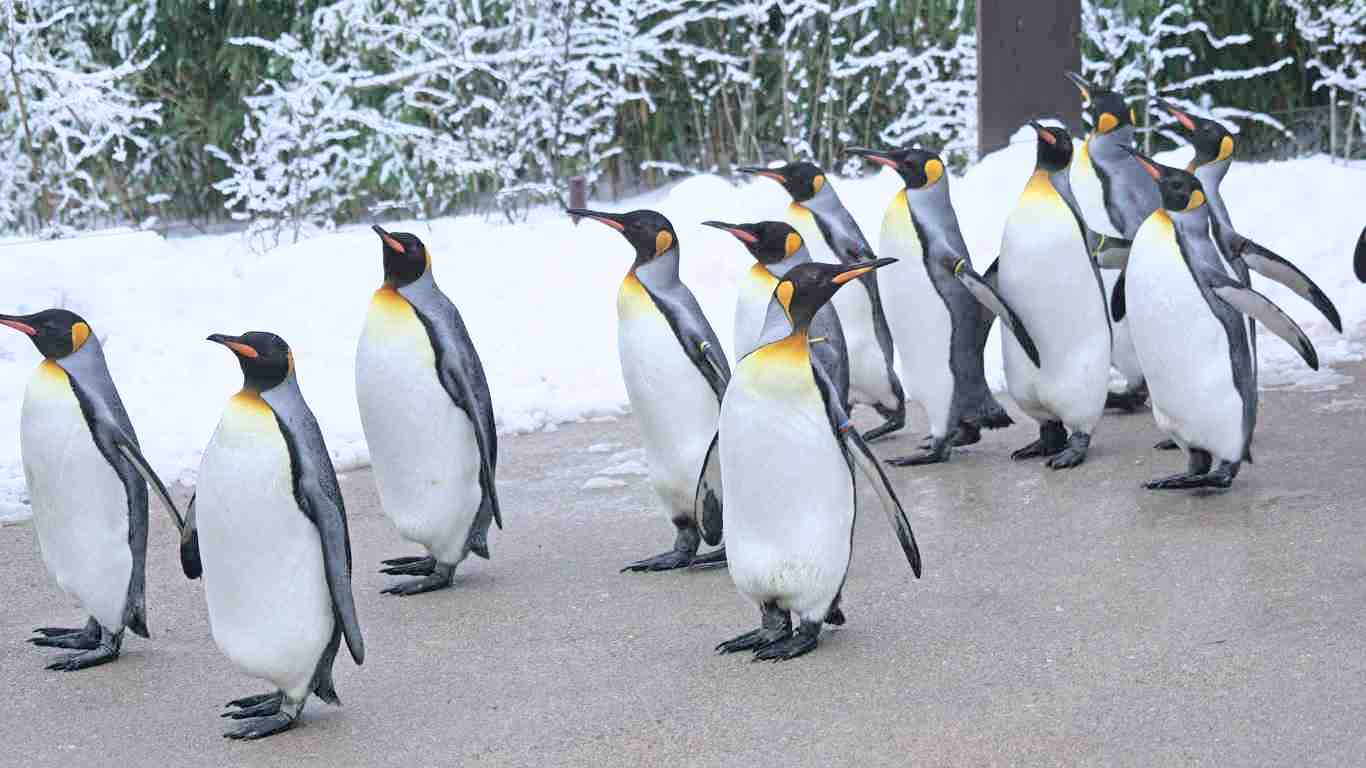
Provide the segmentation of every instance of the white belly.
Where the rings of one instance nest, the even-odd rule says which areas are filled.
[[[384,512],[405,539],[422,545],[441,563],[457,564],[465,557],[468,535],[483,497],[478,478],[481,462],[472,422],[463,410],[456,407],[435,374],[435,357],[425,328],[403,297],[391,291],[380,291],[372,303],[358,349],[356,365],[356,388],[360,415]]]
[[[1000,293],[1019,315],[1038,347],[1041,365],[1036,367],[1010,333],[1003,336],[1003,354],[1009,392],[1034,420],[1061,420],[1070,429],[1091,434],[1101,417],[1106,399],[1110,360],[1110,338],[1105,305],[1081,233],[1071,212],[1044,176],[1032,179],[1006,226],[999,266]]]
[[[719,407],[714,393],[694,364],[684,353],[669,323],[632,275],[624,283],[618,302],[618,338],[621,367],[633,413],[640,424],[652,484],[671,520],[692,519],[694,498],[705,455],[716,430]]]
[[[1242,417],[1243,401],[1233,382],[1227,335],[1221,322],[1214,316],[1177,251],[1171,221],[1161,212],[1150,217],[1140,229],[1132,247],[1126,280],[1126,301],[1135,348],[1149,384],[1154,410],[1159,426],[1182,442],[1211,452],[1219,460],[1240,461],[1244,444]]]
[[[1133,343],[1129,327],[1129,319],[1127,315],[1118,322],[1113,323],[1112,365],[1124,380],[1124,391],[1135,391],[1143,384],[1143,373]],[[1121,273],[1119,270],[1101,270],[1107,303],[1113,296],[1113,289]]]
[[[30,380],[22,408],[20,435],[23,465],[43,562],[60,587],[111,632],[122,631],[132,566],[127,495],[121,480],[97,448],[66,373],[54,363],[44,361]]]
[[[890,329],[901,360],[901,380],[908,396],[921,404],[926,410],[932,435],[944,438],[952,428],[948,423],[954,392],[954,380],[950,365],[950,347],[952,335],[952,319],[947,307],[935,288],[925,267],[922,247],[914,230],[902,191],[888,208],[882,228],[879,252],[882,256],[898,258],[899,262],[879,270],[879,280]]]
[[[321,544],[316,528],[299,509],[294,497],[289,452],[271,409],[256,395],[238,394],[229,403],[202,460],[196,494],[196,513],[205,592],[213,637],[220,650],[246,674],[269,681],[295,700],[307,695],[317,663],[334,630],[333,607],[325,576]]]
[[[742,362],[728,388],[721,415],[720,444],[729,571],[739,591],[754,602],[776,601],[781,608],[794,611],[809,621],[820,621],[839,590],[848,567],[855,497],[849,469],[834,437],[821,398],[807,367],[804,377],[781,360],[762,359],[779,344],[769,346]],[[779,351],[778,356],[799,357]]]
[[[1103,186],[1084,143],[1077,145],[1077,152],[1069,171],[1069,183],[1083,218],[1088,228],[1097,233],[1113,237],[1123,238],[1123,233],[1119,232],[1111,222],[1108,211],[1105,206]]]
[[[836,293],[832,301],[840,321],[847,349],[850,378],[850,401],[855,404],[895,406],[896,402],[889,379],[886,362],[875,334],[871,298],[862,285],[850,285]],[[835,264],[841,263],[824,239],[811,213],[804,208],[794,205],[789,207],[788,221],[801,235],[813,259],[819,262]]]

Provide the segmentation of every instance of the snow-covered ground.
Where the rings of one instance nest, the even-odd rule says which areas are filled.
[[[84,315],[100,338],[146,454],[168,482],[190,483],[226,399],[241,386],[233,356],[203,339],[210,333],[268,330],[281,334],[294,348],[301,386],[322,426],[339,471],[367,462],[353,390],[353,356],[371,293],[381,283],[380,244],[368,227],[357,226],[261,254],[250,253],[238,235],[166,240],[152,233],[99,233],[76,239],[20,244],[0,242],[0,312],[25,313],[59,305]],[[475,216],[385,226],[418,233],[432,252],[436,279],[462,311],[489,374],[500,432],[525,432],[569,421],[622,414],[627,404],[616,355],[615,293],[632,254],[618,233],[588,221],[576,227],[560,211],[542,208],[518,225]],[[1286,162],[1235,165],[1224,185],[1225,197],[1240,231],[1295,262],[1315,279],[1341,310],[1347,334],[1339,337],[1312,307],[1278,286],[1259,279],[1257,285],[1299,321],[1315,341],[1324,364],[1320,373],[1309,372],[1281,340],[1267,337],[1261,346],[1263,386],[1331,387],[1343,380],[1331,365],[1360,358],[1366,319],[1366,287],[1355,282],[1350,263],[1366,193],[1366,167],[1333,165],[1324,156]],[[701,176],[640,200],[594,204],[614,211],[649,205],[674,222],[682,247],[684,275],[724,343],[730,340],[736,280],[751,260],[731,236],[699,225],[704,220],[753,221],[781,216],[787,195],[772,181]],[[979,270],[996,256],[1006,217],[1033,166],[1034,144],[1028,140],[989,156],[950,182],[960,221]],[[26,381],[40,356],[24,336],[0,330],[0,519],[27,516],[18,438],[20,405]],[[871,177],[834,183],[875,247],[882,214],[900,182],[888,170]],[[987,354],[992,386],[1002,386],[999,346],[994,338]],[[1187,154],[1178,151],[1158,159],[1183,165]]]

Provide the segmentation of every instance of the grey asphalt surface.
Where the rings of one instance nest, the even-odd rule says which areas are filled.
[[[712,654],[714,644],[757,625],[757,611],[738,597],[725,570],[639,575],[617,573],[625,562],[664,550],[672,539],[642,476],[625,476],[626,488],[581,489],[612,457],[586,450],[597,443],[640,444],[630,418],[503,440],[499,481],[507,529],[491,538],[493,560],[465,563],[452,590],[407,599],[379,595],[389,579],[374,572],[380,558],[412,553],[381,515],[368,471],[343,478],[357,567],[356,592],[369,658],[359,669],[341,654],[335,671],[343,709],[310,700],[300,728],[258,743],[223,740],[222,703],[267,687],[238,673],[212,645],[201,586],[180,576],[173,533],[162,512],[154,508],[147,590],[152,641],[129,636],[119,662],[74,674],[43,671],[51,652],[23,643],[31,627],[84,621],[44,572],[31,523],[0,528],[0,576],[7,594],[0,618],[0,764],[31,766],[329,765],[649,766],[1018,765],[1360,765],[1366,758],[1365,686],[1366,480],[1360,461],[1366,440],[1366,387],[1355,383],[1333,392],[1265,392],[1253,464],[1227,493],[1146,492],[1140,482],[1184,468],[1183,458],[1150,450],[1160,437],[1148,413],[1106,417],[1085,467],[1061,473],[1007,458],[1035,434],[1020,424],[955,453],[951,465],[893,471],[924,553],[925,579],[914,581],[866,487],[845,600],[848,625],[824,633],[813,655],[777,665]],[[875,446],[883,457],[914,450],[916,429]]]

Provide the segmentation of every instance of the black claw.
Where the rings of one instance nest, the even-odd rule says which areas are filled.
[[[1161,441],[1154,445],[1154,449],[1161,451],[1166,451],[1179,450],[1180,448],[1179,444],[1174,439],[1168,439]]]
[[[388,566],[396,566],[407,565],[426,560],[433,559],[429,556],[407,556],[382,560],[382,564]]]
[[[408,561],[380,569],[380,573],[389,575],[410,576],[425,576],[430,575],[436,571],[438,564],[434,557],[427,557],[423,558],[399,558]],[[383,561],[387,563],[392,561]]]
[[[1090,439],[1089,435],[1079,432],[1074,432],[1069,438],[1065,450],[1046,460],[1046,465],[1055,470],[1076,467],[1083,463],[1087,456]]]
[[[235,707],[244,708],[254,706],[273,699],[282,699],[283,695],[280,691],[266,693],[248,696],[233,700],[224,705],[226,707]]]
[[[45,669],[53,671],[75,671],[101,665],[113,661],[118,658],[118,651],[106,646],[100,646],[94,649],[75,654],[66,655],[47,665]]]
[[[628,564],[619,572],[655,572],[678,569],[689,566],[693,560],[692,553],[676,550],[672,550],[656,556]]]
[[[704,570],[727,567],[728,563],[725,548],[722,547],[709,553],[694,556],[688,568],[698,570]]]
[[[754,661],[779,661],[792,659],[805,654],[816,648],[818,642],[816,636],[803,632],[799,632],[787,638],[758,649],[754,655]]]

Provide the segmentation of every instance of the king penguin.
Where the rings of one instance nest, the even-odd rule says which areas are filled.
[[[721,543],[722,495],[716,446],[719,406],[731,374],[722,346],[696,299],[679,277],[680,244],[670,221],[657,211],[639,210],[621,214],[570,208],[569,215],[593,219],[620,233],[632,247],[636,255],[617,292],[618,346],[621,368],[632,410],[641,424],[651,483],[676,531],[674,549],[627,565],[622,571],[661,571],[696,565],[718,565],[725,562],[725,548],[698,557],[696,553],[703,538],[712,546]]]
[[[948,461],[952,445],[976,443],[982,428],[1002,428],[1013,422],[991,393],[985,379],[983,358],[988,316],[981,307],[1000,317],[1003,325],[1015,335],[1030,358],[1037,363],[1037,351],[1030,336],[1008,304],[973,269],[951,201],[943,161],[933,152],[915,147],[887,152],[853,147],[847,151],[896,170],[905,185],[888,206],[882,227],[880,249],[882,255],[899,259],[900,263],[883,270],[880,281],[890,312],[890,324],[902,361],[902,380],[908,384],[908,395],[926,409],[931,435],[929,449],[921,454],[890,460],[894,466],[916,465]]]
[[[1210,232],[1211,214],[1199,180],[1185,171],[1161,166],[1134,152],[1135,159],[1159,186],[1163,206],[1149,217],[1135,234],[1126,271],[1125,294],[1135,348],[1150,385],[1153,413],[1158,425],[1189,453],[1188,472],[1146,483],[1148,489],[1228,488],[1250,453],[1257,411],[1257,383],[1244,315],[1251,315],[1293,346],[1311,368],[1317,369],[1317,354],[1301,329],[1272,302],[1231,276]]]
[[[756,262],[744,275],[739,286],[735,316],[734,347],[736,358],[740,359],[757,347],[770,299],[781,278],[797,264],[812,262],[801,235],[788,223],[772,221],[753,224],[731,224],[715,221],[702,223],[729,233],[742,243]],[[823,367],[834,385],[839,401],[849,408],[850,378],[846,343],[841,321],[832,304],[827,303],[818,310],[812,321],[810,339],[813,358]]]
[[[183,568],[190,579],[202,575],[213,639],[227,658],[244,673],[270,682],[276,690],[235,700],[224,717],[252,721],[223,735],[233,739],[258,739],[293,727],[310,693],[336,706],[338,702],[331,671],[343,635],[355,664],[363,664],[364,647],[351,588],[351,550],[346,514],[333,466],[318,424],[299,390],[290,347],[274,333],[252,332],[239,336],[216,334],[208,337],[236,355],[245,381],[241,390],[230,399],[203,457],[181,551]]]
[[[383,510],[404,539],[422,546],[426,554],[383,560],[382,574],[420,577],[384,589],[385,594],[414,595],[450,586],[456,568],[470,552],[488,559],[487,537],[491,521],[502,526],[496,487],[497,437],[489,387],[482,364],[458,310],[433,280],[430,255],[420,239],[409,233],[388,233],[377,225],[372,227],[382,241],[384,283],[374,294],[358,347],[355,372],[358,406]]]
[[[905,394],[895,369],[894,343],[881,296],[876,272],[860,277],[861,290],[840,291],[832,302],[842,323],[849,352],[851,402],[871,406],[885,422],[865,433],[864,438],[871,441],[900,430],[905,424]],[[741,167],[739,171],[772,179],[781,184],[792,200],[786,211],[786,219],[804,239],[814,261],[836,264],[859,265],[877,258],[861,230],[820,167],[808,162],[795,162],[779,168]]]
[[[1104,411],[1109,378],[1111,333],[1103,285],[1087,244],[1085,229],[1070,189],[1068,171],[1074,148],[1067,130],[1031,123],[1037,132],[1037,164],[1006,224],[998,267],[999,291],[1033,331],[1041,365],[1034,365],[1014,339],[1003,339],[1003,353],[1008,391],[1022,409],[1040,424],[1038,440],[1012,454],[1015,459],[1044,456],[1052,469],[1074,467],[1085,461],[1092,434]]]
[[[815,649],[823,623],[843,624],[839,603],[851,560],[853,528],[856,514],[855,464],[877,491],[914,575],[921,576],[921,557],[910,525],[886,475],[851,422],[822,366],[813,364],[808,336],[815,313],[841,286],[895,260],[881,259],[857,266],[811,263],[794,266],[779,282],[768,305],[758,348],[741,359],[723,403],[720,420],[720,446],[730,573],[739,592],[761,610],[761,627],[720,644],[716,649],[723,653],[751,650],[761,660],[787,660]],[[791,615],[795,611],[799,624],[794,634]]]
[[[46,665],[49,670],[74,671],[110,662],[119,657],[125,627],[143,638],[149,637],[146,620],[145,585],[149,482],[180,528],[184,528],[178,511],[139,448],[138,439],[108,369],[100,342],[84,319],[68,310],[51,309],[29,315],[0,315],[0,324],[26,334],[44,358],[28,383],[21,410],[20,439],[22,462],[43,562],[58,585],[90,615],[84,628],[41,627],[29,642],[37,646],[78,650]]]
[[[1127,152],[1134,144],[1134,116],[1121,94],[1094,85],[1075,73],[1066,72],[1089,106],[1092,129],[1072,160],[1069,181],[1088,231],[1088,240],[1101,267],[1107,298],[1123,292],[1115,288],[1128,255],[1130,243],[1139,226],[1161,205],[1157,187]],[[1147,401],[1147,387],[1133,347],[1127,323],[1120,321],[1113,324],[1112,364],[1125,381],[1123,390],[1107,397],[1107,407],[1133,412]]]

